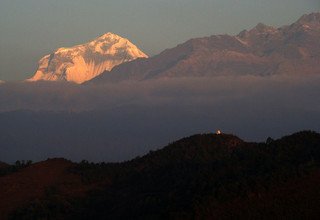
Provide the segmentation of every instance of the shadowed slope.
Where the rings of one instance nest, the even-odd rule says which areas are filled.
[[[81,187],[80,177],[69,172],[67,170],[74,166],[74,164],[64,159],[53,159],[38,163],[37,163],[11,174],[0,177],[0,218],[5,219],[9,212],[18,208],[28,202],[41,199],[47,195],[52,190],[59,192],[60,196],[69,195],[82,195],[83,190]]]
[[[0,161],[0,168],[4,168],[8,166],[9,166],[9,165],[5,163]]]
[[[30,167],[18,173],[0,178],[0,184],[6,186],[0,195],[5,195],[9,188],[7,184],[13,185],[12,195],[9,195],[10,204],[16,204],[13,195],[19,199],[21,207],[10,214],[13,219],[135,219],[271,219],[301,219],[305,217],[314,218],[320,214],[318,209],[320,198],[318,187],[320,168],[320,134],[308,131],[304,131],[276,140],[269,138],[266,143],[251,143],[245,142],[235,136],[224,134],[220,135],[210,134],[195,135],[175,142],[160,150],[150,152],[146,156],[122,163],[107,164],[105,163],[95,164],[84,161],[76,166],[69,162],[58,160],[43,162]],[[55,185],[55,192],[42,197],[44,186],[51,186]],[[90,188],[95,189],[82,198],[76,197]],[[7,212],[14,209],[3,205],[3,209]],[[25,183],[23,190],[19,185],[23,179]],[[29,190],[38,197],[25,193]],[[38,198],[36,202],[31,200]],[[70,173],[66,172],[67,167]]]

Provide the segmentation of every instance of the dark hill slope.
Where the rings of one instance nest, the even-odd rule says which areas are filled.
[[[20,219],[25,216],[32,216],[26,219],[52,218],[71,219],[271,219],[302,219],[306,217],[314,219],[319,216],[320,195],[318,190],[320,170],[320,135],[314,132],[304,131],[276,140],[268,139],[267,143],[247,143],[232,135],[219,135],[211,134],[195,135],[175,142],[160,150],[152,152],[145,156],[124,163],[114,164],[92,164],[85,161],[69,169],[74,175],[82,177],[82,184],[89,186],[99,186],[83,199],[75,199],[71,196],[58,201],[48,197],[39,202],[30,204],[12,213],[12,219]],[[49,204],[54,204],[61,209],[50,209]]]
[[[247,143],[232,135],[219,135],[211,134],[195,135],[175,142],[160,150],[152,152],[145,156],[124,163],[114,164],[91,164],[85,161],[70,170],[74,175],[81,176],[84,184],[88,186],[96,185],[100,187],[88,194],[85,199],[66,199],[58,202],[49,197],[44,200],[18,210],[12,214],[12,219],[20,219],[35,213],[32,217],[42,216],[66,219],[271,219],[302,219],[306,217],[313,219],[320,215],[319,206],[320,196],[318,188],[320,172],[319,166],[320,158],[320,135],[314,132],[304,131],[276,140],[268,139],[267,143]],[[47,205],[53,203],[62,209],[52,209]]]
[[[81,178],[77,175],[67,172],[72,167],[76,165],[69,161],[62,159],[51,159],[43,162],[33,164],[25,168],[19,169],[0,178],[0,219],[6,219],[11,210],[15,210],[20,207],[31,201],[38,201],[54,193],[59,192],[59,197],[61,198],[73,196],[82,196],[86,188],[81,185]]]
[[[301,132],[267,144],[245,143],[235,136],[227,135],[197,135],[176,142],[159,151],[153,152],[142,158],[123,164],[123,169],[129,173],[115,180],[112,186],[100,194],[93,195],[89,201],[89,211],[81,214],[85,218],[103,218],[107,217],[112,219],[125,218],[147,219],[154,218],[187,219],[200,218],[210,213],[217,213],[223,206],[236,201],[245,201],[257,197],[262,193],[270,194],[270,204],[273,198],[271,194],[284,184],[294,184],[295,179],[319,169],[317,163],[320,158],[320,135],[312,132]],[[262,209],[252,210],[252,215],[261,217],[265,214],[280,211],[274,215],[279,218],[291,216],[290,212],[285,212],[289,204],[285,204],[285,200],[281,200],[279,209],[264,210]],[[232,219],[240,210],[235,207],[234,214],[224,210]],[[309,211],[309,215],[320,214],[317,210],[313,209]],[[284,192],[283,198],[291,198],[290,192]],[[100,203],[104,204],[102,209],[97,208]],[[316,192],[316,187],[310,190]],[[304,210],[300,214],[307,212],[309,210]],[[245,219],[245,215],[241,216],[239,218]]]
[[[10,166],[9,165],[5,163],[0,161],[0,169],[3,168],[8,167],[6,166]]]

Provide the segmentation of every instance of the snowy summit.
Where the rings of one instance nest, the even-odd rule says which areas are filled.
[[[53,53],[45,56],[40,60],[38,68],[34,76],[27,81],[38,81],[42,80],[47,81],[68,81],[80,84],[98,76],[105,71],[110,71],[114,66],[140,58],[147,58],[148,56],[140,50],[133,44],[129,40],[112,33],[107,33],[90,42],[85,44],[79,45],[69,48],[60,48]]]

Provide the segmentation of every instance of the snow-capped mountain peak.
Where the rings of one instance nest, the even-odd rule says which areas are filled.
[[[297,21],[300,23],[318,23],[319,25],[320,21],[320,14],[319,12],[317,13],[313,13],[304,15]]]
[[[50,81],[69,81],[77,83],[82,83],[91,79],[101,74],[102,72],[111,70],[115,66],[139,58],[147,58],[148,56],[140,50],[126,38],[123,38],[118,35],[109,32],[88,43],[83,44],[68,48],[69,47],[63,47],[58,49],[53,53],[45,56],[40,60],[38,69],[33,77],[27,81],[37,81],[41,80]]]
[[[98,39],[120,39],[123,38],[118,35],[111,32],[108,32],[104,34],[97,38]]]

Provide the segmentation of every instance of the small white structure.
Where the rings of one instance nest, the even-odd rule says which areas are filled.
[[[221,135],[222,134],[221,130],[217,130],[216,133],[217,135]]]

